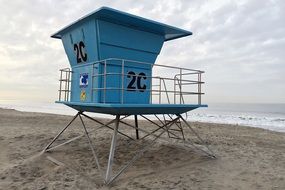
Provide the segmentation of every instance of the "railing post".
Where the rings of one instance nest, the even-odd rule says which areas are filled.
[[[65,72],[65,78],[64,91],[64,101],[67,101],[67,79],[68,77],[66,69],[64,72]]]
[[[125,60],[122,60],[122,64],[121,79],[121,89],[122,87],[121,92],[121,104],[125,103],[124,102],[124,66]]]
[[[104,64],[104,96],[103,100],[105,100],[102,102],[106,103],[106,78],[107,70],[106,72],[107,66],[107,62],[105,59]]]
[[[152,99],[153,94],[152,85],[152,78],[151,78],[150,91],[150,98],[149,103],[152,104],[152,101],[153,97]]]
[[[59,94],[59,101],[61,101],[61,95],[62,81],[62,70],[60,70],[60,81],[59,79],[60,83]]]
[[[182,81],[182,68],[180,68],[180,86],[179,84],[180,90],[180,105],[182,102],[182,83],[181,85]]]
[[[161,104],[161,78],[159,76],[159,104]]]
[[[166,95],[168,102],[169,105],[170,103],[170,101],[167,89],[164,77],[163,79],[160,80],[163,80],[164,87]]]
[[[68,71],[68,79],[67,84],[68,82],[67,96],[67,101],[69,101],[70,91],[70,74],[71,72],[69,68]]]
[[[198,103],[200,106],[201,102],[201,72],[199,72],[198,75]]]
[[[174,104],[176,104],[176,77],[174,75]]]
[[[93,102],[93,91],[94,93],[93,87],[94,73],[94,67],[95,63],[93,63],[92,66],[91,76],[90,79],[91,77],[91,82],[90,87],[91,85],[91,90],[90,91],[91,95],[90,98],[91,96],[90,101]]]

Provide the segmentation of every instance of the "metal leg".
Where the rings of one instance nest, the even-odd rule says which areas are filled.
[[[103,176],[101,170],[100,163],[99,165],[99,160],[97,156],[96,152],[93,145],[88,133],[86,128],[85,123],[84,123],[82,118],[80,114],[79,117],[81,121],[82,125],[84,129],[84,131],[89,143],[89,145],[92,151],[92,153],[96,162],[99,172],[103,178]]]
[[[80,114],[82,112],[78,112],[68,124],[68,125],[63,128],[54,138],[44,149],[43,152],[46,152],[50,150],[50,147],[59,137],[73,122]]]
[[[134,115],[135,120],[135,124],[136,128],[137,128],[138,128],[138,124],[137,115]],[[139,133],[138,129],[136,129],[136,139],[139,139]]]
[[[178,117],[182,119],[182,120],[188,127],[192,132],[200,141],[202,143],[203,143],[208,150],[209,152],[206,151],[201,148],[197,147],[193,142],[192,145],[193,146],[197,149],[203,152],[207,155],[213,158],[217,158],[216,157],[214,153],[204,141],[199,135],[188,123],[179,113]]]
[[[161,126],[155,123],[148,119],[147,120],[159,127],[159,128],[151,132],[145,130],[138,127],[137,116],[135,116],[135,127],[121,120],[129,116],[127,116],[120,119],[120,115],[116,115],[116,119],[113,120],[105,124],[99,121],[102,126],[100,127],[107,127],[113,130],[113,134],[110,149],[108,163],[104,183],[108,184],[112,183],[118,176],[128,168],[150,148],[154,143],[157,139],[161,139],[171,143],[169,138],[163,137],[162,136],[164,133],[169,131],[169,129],[172,125],[176,124],[177,120],[181,119],[188,127],[192,132],[206,147],[209,151],[206,151],[194,144],[196,143],[190,141],[192,146],[197,149],[203,152],[214,159],[215,157],[213,152],[198,134],[186,121],[179,113],[175,119],[170,117],[171,121],[167,121],[163,122],[159,119]],[[136,131],[137,139],[139,139],[138,135],[139,131],[148,134],[139,140],[141,140],[148,136],[152,136],[154,137],[149,144],[145,146],[141,146],[139,150],[133,158],[125,165],[114,175],[112,169],[118,134],[121,134],[128,137],[132,139],[132,138],[118,131],[119,125],[120,122],[125,124],[135,129]],[[68,124],[68,125],[63,128],[57,135],[48,145],[43,151],[48,151],[59,146],[61,146],[68,143],[81,137],[82,135],[73,138],[59,145],[52,147],[51,146],[59,137],[71,124],[78,117],[79,117],[84,129],[85,136],[87,137],[89,145],[92,151],[92,153],[99,171],[104,179],[103,174],[100,167],[99,160],[92,142],[87,130],[84,122],[82,118],[82,115],[89,119],[94,120],[92,121],[98,122],[98,121],[86,115],[79,111]],[[181,139],[184,144],[184,148],[189,143],[185,139]],[[154,134],[158,129],[163,129],[158,135]],[[107,126],[112,123],[115,123],[115,128]]]
[[[108,180],[107,183],[107,184],[111,184],[118,176],[128,168],[139,158],[155,143],[155,141],[159,139],[167,130],[171,125],[179,119],[179,117],[177,117],[177,118],[165,124],[164,125],[163,127],[167,128],[160,133],[161,134],[155,135],[153,134],[155,137],[148,146],[144,146],[144,148],[141,148],[131,160],[124,166],[120,169],[118,173],[114,175],[115,176]],[[138,128],[137,128],[139,130],[143,130]],[[133,126],[129,125],[132,127],[135,127]]]
[[[111,144],[109,156],[107,168],[105,180],[106,183],[109,183],[110,180],[112,175],[112,169],[113,161],[116,145],[117,140],[118,126],[119,128],[120,115],[116,115],[116,121],[113,135]]]

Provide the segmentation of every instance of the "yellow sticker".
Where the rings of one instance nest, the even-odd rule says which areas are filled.
[[[85,101],[86,99],[86,94],[85,90],[82,90],[80,95],[80,99],[81,101]]]

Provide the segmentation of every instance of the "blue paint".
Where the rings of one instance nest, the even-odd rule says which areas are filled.
[[[150,103],[150,98],[151,78],[147,76],[152,76],[152,66],[160,52],[164,42],[193,34],[191,32],[161,23],[133,15],[106,7],[103,7],[69,25],[51,36],[55,38],[61,39],[66,53],[72,69],[71,96],[71,102],[75,105],[78,110],[81,104],[83,109],[87,109],[86,104],[112,104],[124,105],[128,104],[147,105]],[[137,62],[127,61],[124,62],[124,68],[121,61],[109,58],[113,58],[137,61]],[[110,74],[106,75],[106,82],[102,76],[105,72]],[[128,76],[131,72],[138,76],[133,77],[134,75]],[[124,76],[113,73],[122,73],[122,69]],[[150,63],[149,65],[138,62],[144,62]],[[108,64],[105,71],[105,61]],[[120,88],[129,88],[123,91]],[[82,98],[83,91],[85,96]],[[101,90],[106,87],[107,90]]]
[[[200,107],[208,107],[207,105],[187,104],[109,104],[87,103],[65,102],[59,102],[57,103],[62,103],[75,109],[79,111],[84,111],[102,113],[115,115],[118,114],[124,115],[141,114],[147,115],[148,114],[180,114],[196,109]]]
[[[102,20],[113,23],[129,27],[137,28],[135,29],[139,30],[144,31],[164,36],[164,41],[171,40],[190,35],[193,33],[188,31],[175,27],[165,24],[144,18],[124,12],[114,9],[107,7],[102,7],[93,12],[81,18],[74,22],[52,35],[53,38],[57,38],[61,39],[63,34],[64,34],[71,30],[75,29],[79,25],[87,22],[91,20]]]

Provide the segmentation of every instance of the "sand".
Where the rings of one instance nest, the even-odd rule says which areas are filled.
[[[105,186],[102,182],[94,161],[86,139],[82,138],[48,153],[40,154],[45,146],[72,117],[58,115],[38,113],[21,112],[13,110],[0,109],[0,189],[37,189],[41,190],[48,189],[276,189],[285,190],[285,134],[261,129],[241,126],[201,123],[191,123],[194,129],[198,131],[218,157],[212,159],[192,149],[182,149],[175,145],[161,141],[156,144],[138,160],[110,186]],[[100,163],[105,167],[108,156],[112,131],[103,127],[91,135],[99,156]],[[134,143],[120,135],[114,161],[115,170],[131,157],[141,143]],[[59,141],[60,142],[83,133],[80,123],[76,121],[68,130]],[[120,130],[135,136],[135,132],[126,126],[120,126]],[[153,126],[145,122],[139,121],[141,127],[148,129]],[[88,129],[92,129],[99,125],[86,121]],[[54,159],[59,162],[55,163],[49,159]]]

